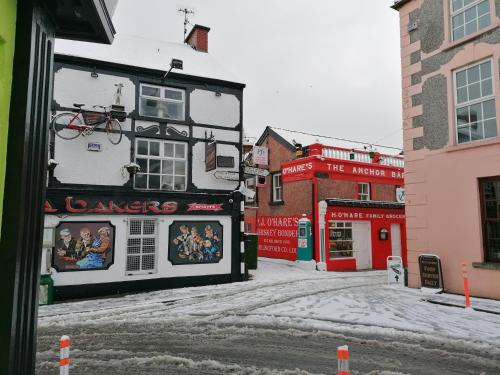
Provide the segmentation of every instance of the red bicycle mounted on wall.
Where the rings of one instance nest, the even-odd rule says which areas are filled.
[[[120,143],[122,136],[122,131],[121,126],[118,120],[112,116],[111,112],[107,110],[107,107],[98,105],[93,106],[93,108],[101,108],[104,112],[98,112],[82,110],[83,104],[76,103],[73,105],[77,108],[76,112],[64,112],[57,115],[52,119],[51,124],[52,129],[56,135],[63,139],[68,140],[74,139],[81,134],[84,136],[91,135],[98,126],[104,124],[104,129],[107,135],[109,142],[115,145]]]

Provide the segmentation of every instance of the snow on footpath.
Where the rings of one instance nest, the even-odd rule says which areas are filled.
[[[292,262],[260,258],[257,270],[251,271],[252,278],[249,282],[160,291],[128,295],[120,297],[63,303],[50,306],[41,306],[39,313],[39,326],[64,324],[66,314],[77,315],[79,324],[88,322],[104,324],[108,321],[124,321],[137,318],[156,320],[174,319],[190,315],[228,322],[257,322],[261,325],[278,323],[295,328],[299,325],[317,329],[338,331],[343,328],[378,334],[406,334],[425,335],[430,338],[441,339],[467,340],[470,344],[500,346],[500,315],[491,314],[435,304],[424,301],[428,296],[415,289],[386,286],[386,273],[382,271],[353,272],[349,273],[320,272],[302,267],[298,267]],[[500,310],[500,301],[482,300],[491,309]],[[439,295],[441,301],[449,300],[459,304],[460,296]]]

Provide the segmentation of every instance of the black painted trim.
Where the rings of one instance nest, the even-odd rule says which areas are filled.
[[[89,298],[103,296],[107,296],[126,293],[143,292],[164,289],[178,288],[200,286],[229,283],[234,281],[230,274],[222,274],[218,275],[194,276],[188,276],[169,278],[158,278],[142,280],[134,280],[117,282],[93,284],[85,284],[66,286],[55,286],[55,300],[61,300]],[[134,275],[129,276],[134,278]]]

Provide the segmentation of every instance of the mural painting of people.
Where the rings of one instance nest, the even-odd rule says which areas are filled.
[[[52,256],[52,264],[55,269],[60,272],[65,271],[76,271],[108,269],[113,262],[114,252],[114,226],[109,222],[61,222],[56,229],[56,236],[60,237],[56,241],[55,250]]]
[[[219,222],[211,221],[185,221],[181,222],[175,222],[170,226],[169,237],[169,259],[174,265],[183,264],[217,263],[221,260],[223,255],[222,242],[222,226]]]

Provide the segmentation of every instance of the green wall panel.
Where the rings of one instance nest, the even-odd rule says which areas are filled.
[[[3,201],[6,158],[7,138],[9,119],[10,96],[11,90],[13,61],[15,38],[16,6],[16,0],[0,0],[0,13],[1,17],[0,28],[0,236],[1,234],[1,225]]]

